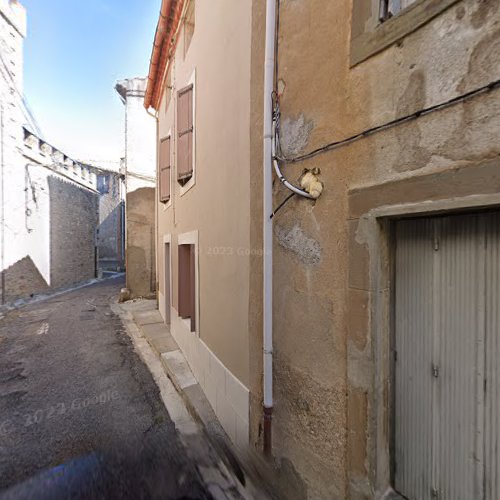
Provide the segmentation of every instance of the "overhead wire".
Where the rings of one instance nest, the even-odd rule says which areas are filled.
[[[291,164],[301,162],[315,157],[319,155],[348,145],[359,140],[370,136],[404,123],[414,120],[432,113],[455,105],[477,96],[500,88],[500,79],[492,81],[487,84],[438,104],[424,108],[415,112],[367,129],[346,138],[328,143],[309,152],[299,155],[293,157],[289,157],[283,154],[281,143],[281,136],[280,119],[281,115],[280,106],[280,98],[278,86],[279,76],[279,34],[280,12],[280,0],[277,0],[277,26],[275,40],[275,90],[273,96],[275,103],[274,109],[276,126],[275,130],[276,152],[275,159],[284,164]]]
[[[368,137],[377,133],[394,127],[401,124],[408,122],[468,100],[478,95],[486,93],[500,88],[500,79],[491,82],[485,85],[435,105],[419,110],[415,112],[398,118],[355,134],[347,138],[326,144],[307,153],[290,158],[282,154],[278,156],[278,160],[284,163],[295,163],[304,161],[312,158],[322,153],[330,151],[350,144],[363,138]],[[277,130],[278,138],[278,145],[281,141],[280,130]]]

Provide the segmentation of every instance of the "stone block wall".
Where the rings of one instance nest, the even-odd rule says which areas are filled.
[[[47,289],[48,285],[30,257],[26,256],[5,270],[0,275],[3,285],[0,289],[0,298],[3,294],[3,302],[13,302],[18,299],[30,297]]]
[[[392,311],[390,269],[391,219],[419,214],[498,205],[500,147],[498,142],[500,94],[494,89],[424,116],[417,112],[490,85],[500,78],[500,3],[495,1],[453,0],[414,2],[413,7],[379,27],[378,2],[365,0],[325,1],[280,1],[278,85],[281,114],[281,146],[287,158],[316,150],[329,143],[345,140],[344,145],[283,167],[288,180],[297,183],[303,168],[320,168],[325,190],[316,203],[296,197],[285,205],[275,219],[274,276],[274,382],[273,455],[292,480],[304,485],[286,498],[380,499],[391,488],[392,430],[390,319]],[[365,131],[415,113],[417,118],[363,137]],[[257,136],[251,152],[258,170],[262,166],[261,137]],[[274,202],[276,207],[289,193],[279,182],[274,185]],[[257,443],[262,422],[252,417],[252,440]],[[262,85],[262,69],[256,62],[254,76],[256,89]],[[251,412],[261,417],[261,399],[253,397]],[[264,35],[256,29],[258,51]],[[261,113],[261,101],[255,101],[256,113]],[[261,347],[256,341],[255,352],[261,358]],[[362,138],[356,141],[346,141],[354,135]]]
[[[56,288],[70,285],[94,278],[96,274],[96,230],[99,219],[99,204],[98,193],[81,188],[69,182],[55,176],[48,179],[50,199],[50,250],[51,286]]]
[[[101,180],[98,184],[98,190],[100,191],[99,204],[98,253],[98,266],[99,270],[119,271],[124,268],[123,230],[124,202],[121,198],[121,179],[118,173],[111,172],[103,173],[102,172],[97,175]]]

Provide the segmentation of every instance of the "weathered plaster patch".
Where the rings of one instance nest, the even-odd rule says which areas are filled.
[[[462,20],[464,17],[466,13],[465,7],[463,5],[459,5],[457,9],[456,10],[456,19],[458,20]]]
[[[307,236],[300,226],[296,225],[289,229],[276,225],[275,228],[275,233],[279,244],[284,248],[294,253],[304,264],[311,265],[318,264],[321,259],[321,246],[319,242]]]
[[[284,94],[286,86],[286,84],[283,79],[279,79],[278,84],[278,92],[279,96],[282,96]]]
[[[399,145],[399,149],[400,153],[394,165],[394,170],[399,172],[419,169],[427,165],[431,157],[431,153],[422,146],[422,133],[420,129],[418,120],[396,129],[396,135]],[[397,116],[405,116],[425,108],[426,94],[426,86],[425,75],[423,71],[419,69],[412,72],[407,86],[398,103],[398,111]]]
[[[313,120],[307,121],[302,113],[299,117],[294,119],[289,117],[284,119],[281,124],[281,148],[286,157],[296,155],[303,151],[309,142],[310,135],[314,126]]]
[[[485,23],[495,14],[500,6],[498,0],[478,0],[477,9],[473,13],[471,17],[471,25],[476,29],[482,28]]]
[[[454,127],[453,132],[440,149],[440,154],[448,159],[458,161],[462,160],[473,161],[478,159],[495,158],[500,152],[498,143],[493,136],[498,127],[498,102],[492,94],[466,101],[460,105],[458,117],[460,118]],[[470,55],[468,70],[458,84],[457,91],[461,93],[467,92],[499,77],[500,73],[498,69],[500,64],[500,30],[497,29],[484,37],[475,45]]]
[[[368,342],[364,352],[360,352],[352,342],[348,342],[348,358],[349,360],[347,368],[348,368],[347,377],[349,382],[353,387],[360,388],[367,391],[371,389],[373,378],[373,363],[370,357],[371,342]]]
[[[370,239],[370,235],[374,232],[373,222],[373,218],[367,215],[363,215],[359,220],[358,226],[355,237],[355,241],[360,244],[368,244]]]
[[[463,78],[457,87],[457,90],[462,93],[485,84],[498,78],[498,70],[500,59],[500,30],[497,29],[481,39],[474,47],[471,53],[470,57],[468,70]]]

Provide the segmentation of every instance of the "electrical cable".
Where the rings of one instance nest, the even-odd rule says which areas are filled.
[[[282,173],[279,164],[278,158],[276,155],[276,149],[277,147],[281,153],[281,148],[279,142],[280,115],[279,106],[279,98],[275,92],[273,92],[273,127],[272,150],[272,161],[276,175],[281,183],[288,189],[296,194],[309,199],[317,199],[313,195],[289,182]]]
[[[285,204],[293,197],[298,193],[293,192],[287,196],[277,207],[272,213],[270,217],[272,219]]]
[[[291,158],[286,157],[282,154],[276,158],[283,163],[296,163],[310,159],[322,153],[330,151],[348,145],[361,139],[375,134],[432,113],[452,106],[470,99],[478,95],[486,93],[500,88],[500,80],[496,80],[466,93],[443,102],[404,116],[355,134],[343,140],[335,141],[320,147],[302,155]],[[279,149],[281,153],[281,138],[279,129],[277,129]]]
[[[436,105],[426,108],[360,132],[342,140],[334,141],[304,154],[289,158],[283,155],[281,145],[281,137],[279,124],[281,115],[279,105],[278,83],[279,63],[278,65],[279,45],[280,0],[277,0],[277,26],[275,38],[275,91],[273,97],[277,104],[275,111],[275,119],[277,123],[276,132],[276,148],[278,153],[275,157],[277,161],[284,163],[296,163],[310,159],[320,154],[348,145],[361,139],[410,121],[442,109],[445,109],[454,105],[472,98],[478,95],[500,88],[500,79],[491,82],[485,85]]]
[[[272,118],[273,124],[272,151],[272,162],[276,176],[283,185],[293,193],[305,198],[313,200],[317,198],[308,192],[296,186],[288,181],[282,173],[276,153],[276,148],[282,154],[279,140],[280,118],[281,115],[279,107],[279,95],[277,86],[278,64],[277,65],[278,57],[279,16],[280,0],[276,0],[277,4],[277,11],[275,33],[275,54],[275,65],[274,69],[275,73],[274,78],[274,89],[271,95],[273,114]],[[274,212],[270,217],[274,217]],[[277,210],[282,207],[280,206]]]

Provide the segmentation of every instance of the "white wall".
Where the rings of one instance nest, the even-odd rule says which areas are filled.
[[[23,43],[26,31],[26,15],[23,7],[17,3],[12,3],[7,0],[0,0],[0,227],[1,236],[0,247],[0,270],[8,268],[26,255],[27,243],[26,239],[27,233],[24,227],[24,198],[25,174],[22,155],[23,135],[22,125],[25,121],[23,110],[22,97]]]
[[[142,187],[155,187],[156,163],[156,123],[154,118],[148,114],[144,106],[144,97],[147,78],[132,78],[118,82],[116,88],[125,104],[125,159],[127,192],[131,192]]]

